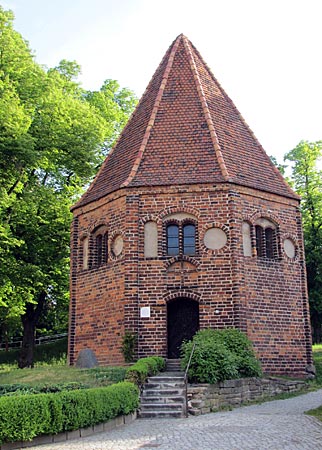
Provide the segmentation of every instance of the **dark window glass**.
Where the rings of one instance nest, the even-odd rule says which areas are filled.
[[[100,234],[96,236],[96,260],[97,266],[100,266],[102,263],[102,258],[103,240],[103,236]]]
[[[274,230],[270,228],[266,228],[265,231],[265,239],[266,253],[266,257],[271,259],[274,258],[275,239],[275,235]]]
[[[188,224],[183,226],[183,254],[188,255],[194,255],[195,253],[195,225],[191,224]]]
[[[106,263],[107,262],[108,248],[108,235],[109,234],[105,233],[102,240],[102,263]]]
[[[265,256],[264,247],[264,236],[263,229],[262,227],[257,225],[255,228],[256,236],[256,244],[257,256],[259,257],[263,257]]]
[[[167,234],[167,254],[172,256],[180,254],[179,253],[179,228],[177,225],[171,224],[172,225],[168,225],[166,230]]]

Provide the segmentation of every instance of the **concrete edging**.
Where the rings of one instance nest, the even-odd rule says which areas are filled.
[[[130,423],[137,419],[137,413],[136,411],[127,415],[117,416],[116,418],[112,419],[107,422],[76,430],[64,432],[59,433],[55,435],[45,435],[36,437],[30,441],[20,441],[9,443],[5,443],[0,446],[0,450],[11,450],[31,447],[34,446],[62,442],[70,440],[77,439],[99,433],[114,430],[114,429]]]

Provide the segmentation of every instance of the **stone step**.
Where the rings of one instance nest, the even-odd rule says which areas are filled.
[[[184,380],[184,373],[182,372],[163,372],[162,375],[156,375],[152,377],[148,377],[147,381],[148,383],[151,379],[152,382],[159,382],[170,381],[175,382],[179,381],[183,382]]]
[[[160,404],[180,403],[184,403],[186,398],[182,395],[162,396],[156,395],[158,396],[144,396],[144,393],[141,399],[141,405],[149,403]]]
[[[186,392],[185,391],[185,390],[181,388],[170,388],[168,389],[150,389],[144,390],[142,395],[147,396],[162,396],[160,397],[166,396],[181,395]]]
[[[166,370],[169,371],[173,372],[174,371],[182,371],[181,364],[181,360],[179,359],[168,359],[166,362]]]
[[[175,411],[140,411],[138,415],[140,419],[141,417],[142,419],[146,418],[182,418],[186,416],[183,412]]]
[[[149,383],[144,386],[144,390],[150,390],[150,389],[154,390],[159,389],[157,390],[174,389],[179,389],[183,390],[185,386],[184,387],[184,383]]]
[[[178,372],[164,372],[152,377],[149,377],[143,388],[141,395],[139,417],[174,417],[186,417],[186,392],[184,380],[184,373],[180,371]]]
[[[153,403],[141,403],[140,408],[141,411],[145,411],[149,410],[156,411],[161,411],[165,410],[170,411],[174,410],[177,411],[181,411],[182,409],[182,403],[157,403],[159,404]]]

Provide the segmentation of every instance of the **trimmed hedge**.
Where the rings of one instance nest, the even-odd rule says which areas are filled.
[[[126,374],[126,380],[133,382],[139,386],[143,385],[146,380],[148,376],[154,375],[161,371],[165,368],[165,358],[154,356],[156,357],[149,357],[143,358],[139,360],[133,365],[127,369]]]
[[[136,410],[139,402],[139,394],[137,386],[128,382],[121,382],[107,387],[82,390],[68,391],[46,394],[26,395],[19,397],[0,397],[0,444],[5,442],[26,441],[43,434],[54,434],[64,431],[70,431],[107,421],[119,415],[128,414]]]

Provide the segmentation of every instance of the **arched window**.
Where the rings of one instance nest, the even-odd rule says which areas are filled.
[[[275,257],[275,247],[276,249],[275,240],[275,230],[274,230],[271,228],[266,228],[265,231],[265,237],[266,253],[266,257],[271,259]]]
[[[278,258],[277,232],[275,225],[269,221],[265,219],[260,219],[261,225],[257,224],[255,227],[256,243],[257,256],[261,258],[265,258],[272,259]]]
[[[265,256],[264,247],[264,231],[262,227],[258,225],[257,224],[255,228],[256,236],[256,244],[257,256],[259,257],[263,257]]]
[[[196,255],[196,225],[190,222],[181,224],[173,223],[168,223],[166,226],[166,252],[168,256],[187,255]]]
[[[92,240],[93,246],[91,253],[91,267],[99,267],[107,262],[108,256],[108,235],[106,226],[102,226],[94,231]]]
[[[195,228],[196,228],[194,224],[188,223],[183,226],[183,254],[188,255],[195,255],[196,251],[195,238],[196,232]]]
[[[166,229],[167,239],[167,254],[170,256],[174,256],[179,254],[179,226],[175,224],[169,224]]]

